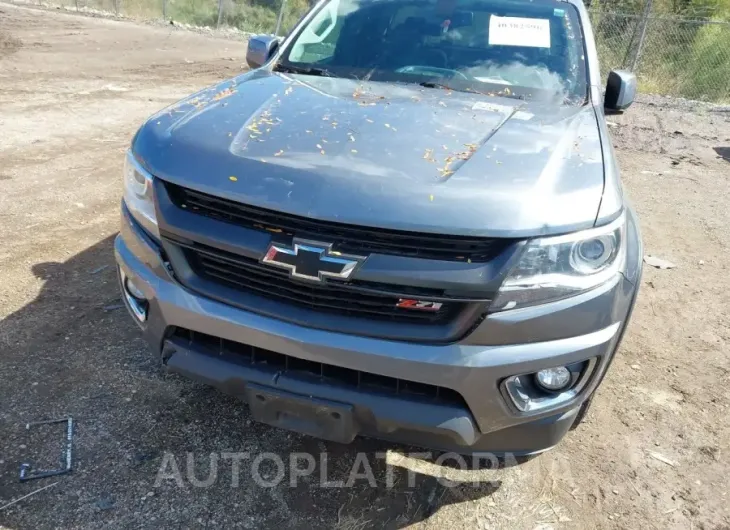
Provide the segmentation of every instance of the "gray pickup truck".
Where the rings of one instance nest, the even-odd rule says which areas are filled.
[[[252,70],[198,93],[154,115],[137,132],[125,159],[121,233],[114,244],[122,292],[131,314],[166,369],[231,393],[248,403],[253,419],[341,443],[370,436],[463,454],[492,453],[535,454],[554,446],[583,416],[615,353],[628,324],[640,282],[642,248],[635,215],[624,196],[604,114],[625,110],[635,97],[636,79],[627,72],[611,72],[603,91],[593,33],[584,5],[577,0],[321,0],[285,38],[261,36],[250,39],[247,58]]]

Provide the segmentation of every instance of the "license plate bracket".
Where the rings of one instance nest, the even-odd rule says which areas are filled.
[[[353,441],[358,431],[353,415],[353,406],[348,404],[310,396],[301,395],[252,383],[246,385],[246,396],[253,418],[266,424],[341,443],[349,443]]]

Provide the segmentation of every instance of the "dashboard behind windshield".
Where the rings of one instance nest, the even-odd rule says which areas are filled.
[[[585,101],[587,89],[584,47],[577,9],[569,3],[550,0],[531,1],[527,0],[494,1],[487,0],[332,0],[322,6],[304,26],[299,28],[283,53],[280,64],[301,68],[324,69],[329,76],[368,79],[372,81],[436,82],[441,86],[479,92],[493,92],[528,99],[545,98],[578,101]]]

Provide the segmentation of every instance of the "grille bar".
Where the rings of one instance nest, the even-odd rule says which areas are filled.
[[[440,260],[482,262],[490,261],[515,240],[504,238],[477,238],[365,227],[312,219],[248,205],[165,182],[165,187],[173,203],[177,206],[191,212],[248,228],[274,232],[296,237],[319,239],[333,243],[333,248],[343,253],[362,254],[377,253]]]
[[[220,278],[224,281],[232,281],[255,288],[267,289],[271,286],[265,280],[252,276],[244,277],[237,271],[217,266],[213,261],[203,260],[207,270],[205,274],[216,276]],[[357,304],[371,306],[375,308],[389,308],[389,304],[385,302],[382,297],[369,297],[363,296],[358,298]],[[316,294],[320,300],[328,300],[334,302],[341,298],[333,295],[328,295],[324,292]],[[295,296],[300,294],[299,290],[281,285],[276,287],[284,292],[290,293]]]
[[[441,324],[451,321],[465,305],[461,301],[444,302],[438,311],[423,311],[397,307],[400,298],[397,294],[370,292],[366,290],[355,290],[346,285],[338,285],[333,282],[317,284],[300,281],[290,278],[287,272],[276,268],[263,266],[255,260],[239,256],[235,260],[226,255],[218,255],[215,250],[206,246],[203,252],[197,246],[187,246],[184,251],[188,262],[196,274],[211,281],[268,298],[277,299],[319,311],[362,317],[383,319],[393,321],[426,324]]]
[[[189,330],[184,328],[175,328],[171,336],[186,342],[190,346],[203,349],[214,354],[234,354],[238,362],[252,366],[280,370],[289,375],[300,376],[351,389],[372,392],[425,402],[457,406],[468,408],[462,396],[454,390],[444,387],[400,379],[303,359]]]
[[[436,301],[484,302],[489,302],[490,298],[483,296],[474,297],[448,293],[441,289],[385,284],[359,280],[351,280],[345,284],[342,284],[347,291],[356,291],[367,294],[382,295],[401,298],[407,298],[426,299]],[[239,255],[198,243],[181,241],[170,234],[165,234],[164,239],[175,245],[195,252],[203,256],[210,256],[236,265],[243,258]],[[254,260],[247,260],[250,267],[258,269],[268,274],[278,274],[283,278],[290,278],[287,271],[262,264]],[[337,284],[329,284],[332,288],[337,288]]]

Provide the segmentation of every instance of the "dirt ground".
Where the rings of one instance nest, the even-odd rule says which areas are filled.
[[[641,219],[646,252],[676,263],[674,270],[645,269],[637,310],[620,352],[585,423],[550,452],[517,466],[496,470],[454,470],[403,454],[412,449],[362,439],[344,447],[253,424],[244,405],[211,390],[162,373],[118,299],[111,243],[117,230],[123,154],[136,128],[146,116],[198,88],[237,73],[242,68],[245,44],[167,28],[0,5],[0,464],[0,527],[11,529],[184,527],[303,528],[542,528],[688,528],[714,530],[730,529],[728,485],[730,444],[729,275],[730,209],[730,113],[722,109],[645,97],[625,115],[610,119],[624,180]],[[163,460],[174,457],[184,475],[189,451],[201,479],[209,468],[210,452],[272,452],[287,462],[290,452],[327,453],[330,480],[346,480],[359,452],[365,452],[374,468],[377,488],[360,479],[350,488],[321,488],[318,472],[291,489],[287,479],[274,488],[257,485],[244,462],[237,487],[232,486],[230,461],[218,465],[218,480],[208,487],[177,486],[173,479],[154,485]],[[26,431],[25,422],[69,415],[76,419],[74,473],[19,484],[18,464],[29,460],[55,468],[62,432]],[[395,485],[386,486],[386,463],[375,458],[378,451],[388,451],[387,465],[396,469]],[[56,484],[5,509],[5,504],[54,482]],[[465,484],[448,488],[436,478],[443,474]],[[416,485],[407,483],[405,470],[413,472]]]

